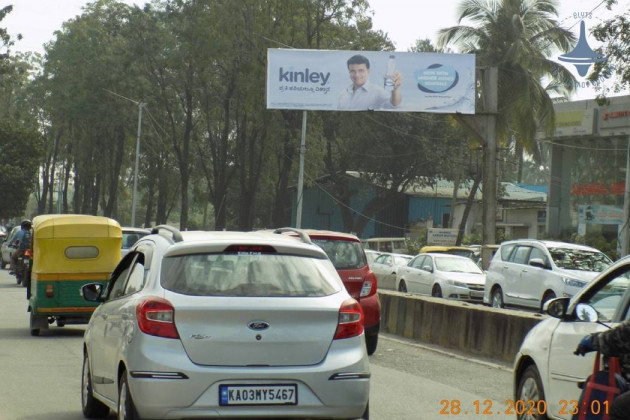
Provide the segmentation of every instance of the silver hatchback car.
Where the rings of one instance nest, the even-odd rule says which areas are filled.
[[[95,283],[82,287],[84,300],[103,302],[93,314],[85,333],[82,384],[82,409],[86,418],[103,418],[111,409],[118,412],[118,419],[241,418],[283,417],[300,418],[369,418],[370,369],[365,347],[361,306],[347,292],[335,269],[323,251],[299,231],[299,238],[268,232],[181,232],[169,226],[159,226],[135,244],[115,270],[106,289]]]

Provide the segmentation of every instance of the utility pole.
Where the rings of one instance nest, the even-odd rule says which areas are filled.
[[[482,109],[474,115],[468,115],[456,114],[457,119],[462,123],[483,142],[482,203],[482,259],[485,267],[492,257],[492,250],[485,246],[496,244],[496,238],[497,186],[498,188],[497,169],[496,116],[498,109],[498,67],[490,67],[478,70],[477,80],[481,80],[481,95]]]
[[[140,144],[141,133],[142,113],[142,109],[145,104],[141,102],[138,103],[139,109],[138,124],[135,161],[134,178],[132,196],[131,222],[131,226],[135,227],[135,219],[137,196],[137,190],[138,174],[139,166]]]
[[[629,227],[630,219],[630,137],[627,137],[628,144],[627,148],[626,169],[625,180],[623,212],[623,223],[619,232],[620,240],[620,258],[629,254],[629,239],[630,231]]]
[[[483,245],[496,244],[497,183],[497,152],[496,129],[496,115],[498,108],[498,67],[491,67],[483,70],[483,93],[485,129],[483,180],[483,207],[482,211],[483,215],[483,226],[482,239]]]
[[[299,168],[298,178],[297,195],[296,224],[296,228],[301,228],[302,211],[303,197],[303,184],[304,162],[306,148],[305,147],[305,141],[307,117],[307,112],[305,109],[303,112],[302,124],[301,139],[300,149]]]

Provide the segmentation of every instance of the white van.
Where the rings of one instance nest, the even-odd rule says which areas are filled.
[[[406,238],[402,237],[392,237],[388,238],[384,237],[382,238],[371,238],[363,241],[364,248],[381,252],[397,253],[406,254],[408,253],[406,241]]]

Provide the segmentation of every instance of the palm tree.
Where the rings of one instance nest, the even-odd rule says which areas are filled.
[[[517,150],[521,160],[523,148],[537,160],[539,155],[535,140],[536,131],[541,129],[549,134],[553,133],[555,121],[551,94],[566,95],[574,89],[575,80],[572,74],[561,65],[547,58],[555,51],[568,51],[573,45],[576,36],[558,24],[557,0],[463,0],[458,7],[458,26],[443,29],[439,32],[438,47],[443,48],[452,45],[458,46],[461,53],[476,54],[477,67],[498,67],[498,114],[496,120],[497,141],[504,143],[513,135],[518,145]],[[547,85],[543,84],[543,80],[551,80]]]

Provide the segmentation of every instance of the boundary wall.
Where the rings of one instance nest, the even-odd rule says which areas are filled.
[[[426,296],[412,295],[379,289],[381,308],[381,330],[393,334],[427,343],[461,351],[477,356],[512,363],[523,340],[531,328],[546,317],[539,314],[515,310],[490,308],[480,305]]]

